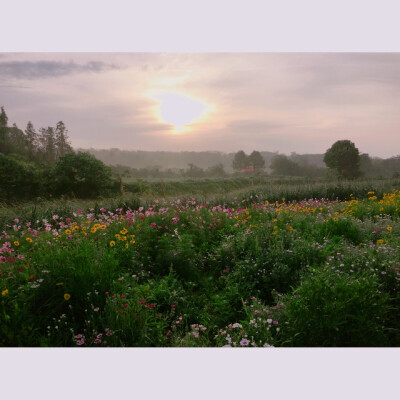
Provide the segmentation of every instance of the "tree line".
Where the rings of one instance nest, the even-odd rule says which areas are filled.
[[[18,128],[16,124],[9,126],[7,114],[2,106],[0,112],[0,201],[9,201],[39,197],[46,198],[64,196],[88,198],[115,192],[119,189],[119,183],[112,179],[112,173],[110,168],[106,166],[89,153],[81,152],[76,153],[71,146],[65,124],[60,120],[55,127],[49,126],[36,131],[33,125],[29,120],[24,131]]]

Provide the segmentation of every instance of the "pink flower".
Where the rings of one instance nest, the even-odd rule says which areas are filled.
[[[75,336],[76,339],[80,339],[84,336],[81,334],[79,334]]]
[[[151,308],[154,308],[155,306],[155,305],[151,303],[152,304],[149,304],[150,309]]]
[[[240,345],[242,346],[246,346],[250,343],[249,340],[245,339],[243,339],[240,341]]]
[[[156,223],[152,222],[151,225],[152,228],[156,227]]]
[[[97,307],[92,311],[97,312],[99,311],[99,307]]]
[[[84,344],[84,339],[80,339],[82,340],[78,340],[76,344],[79,346]]]

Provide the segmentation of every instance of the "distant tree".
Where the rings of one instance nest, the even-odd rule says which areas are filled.
[[[350,178],[355,178],[360,176],[360,159],[359,150],[355,147],[354,143],[349,140],[339,140],[333,144],[331,148],[327,150],[324,156],[324,161],[328,168],[336,172],[339,177]]]
[[[360,157],[360,173],[366,176],[371,176],[373,173],[373,166],[371,157],[367,154],[361,154]]]
[[[189,163],[189,165],[188,163],[189,169],[186,171],[185,176],[195,178],[204,177],[205,175],[205,173],[203,169],[193,164]]]
[[[58,158],[65,155],[65,154],[73,152],[73,150],[70,144],[68,137],[68,131],[65,126],[65,124],[61,121],[59,121],[56,126],[55,131],[55,137],[56,157]]]
[[[40,131],[39,141],[40,145],[40,149],[42,156],[43,161],[47,164],[53,165],[56,161],[57,157],[55,130],[53,127],[49,127],[45,128],[41,128]]]
[[[57,194],[64,195],[71,195],[82,198],[91,198],[106,194],[112,189],[115,184],[111,177],[112,175],[111,169],[102,162],[89,153],[81,152],[77,153],[69,153],[61,157],[58,161],[53,171],[55,179],[55,187]]]
[[[299,176],[300,174],[300,165],[295,162],[289,159],[287,156],[283,155],[278,155],[273,158],[273,159],[270,165],[270,169],[272,170],[272,174],[276,175]]]
[[[14,153],[16,153],[22,155],[26,157],[27,149],[27,143],[25,135],[23,131],[17,127],[18,126],[14,123],[12,127],[8,128],[8,141],[10,148],[10,150]]]
[[[34,196],[39,194],[42,186],[42,182],[39,178],[39,172],[35,165],[20,159],[21,157],[17,155],[7,155],[0,153],[0,201],[9,201],[15,199],[20,199]]]
[[[235,155],[232,164],[233,169],[236,170],[240,170],[244,168],[248,168],[249,164],[249,157],[241,150],[242,151],[238,151]]]
[[[248,158],[249,166],[255,169],[255,171],[258,171],[264,168],[265,168],[265,161],[261,154],[257,151],[253,151]]]
[[[0,116],[0,152],[7,153],[9,150],[7,134],[8,126],[8,118],[5,111],[3,106],[1,107]]]
[[[37,151],[38,143],[38,136],[31,121],[29,121],[25,130],[25,134],[27,150],[29,159],[35,159],[35,156]]]
[[[223,164],[219,163],[215,165],[208,168],[207,171],[207,175],[211,177],[223,177],[227,175],[224,169],[224,168]]]

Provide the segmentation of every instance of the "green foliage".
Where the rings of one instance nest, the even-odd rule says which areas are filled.
[[[86,198],[91,198],[96,197],[108,192],[112,189],[113,183],[111,176],[111,170],[93,156],[88,153],[80,152],[76,154],[72,153],[62,156],[54,167],[55,185],[55,192],[59,195],[65,195]]]
[[[354,143],[348,140],[339,140],[332,145],[332,147],[327,150],[324,157],[324,161],[328,168],[332,170],[336,171],[339,177],[350,178],[355,178],[360,176],[360,159],[359,150],[355,147]]]
[[[242,170],[240,169],[248,168],[249,164],[249,159],[245,152],[241,150],[236,153],[232,162],[232,168],[235,170]]]
[[[291,295],[287,295],[283,300],[285,307],[284,317],[288,323],[282,331],[282,344],[286,346],[315,347],[324,347],[337,346],[341,347],[388,346],[384,325],[386,317],[389,312],[388,295],[381,292],[378,280],[370,273],[362,273],[356,276],[338,272],[334,273],[326,268],[312,270],[311,275],[305,276],[301,284]]]

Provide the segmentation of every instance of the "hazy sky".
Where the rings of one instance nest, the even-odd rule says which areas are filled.
[[[35,127],[54,126],[60,119],[66,124],[73,147],[116,148],[131,150],[215,150],[227,152],[260,150],[306,153],[322,153],[338,139],[351,139],[360,150],[373,156],[388,157],[400,154],[400,53],[291,53],[5,53],[0,54],[0,105],[5,107],[10,122],[24,129],[30,119]]]

